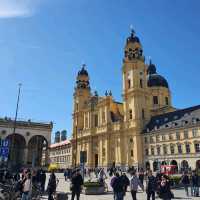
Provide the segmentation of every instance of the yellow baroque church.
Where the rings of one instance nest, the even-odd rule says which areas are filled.
[[[84,65],[77,75],[74,96],[73,127],[72,141],[72,161],[73,165],[78,166],[84,160],[86,167],[90,168],[99,167],[103,167],[107,168],[112,166],[127,167],[131,166],[149,168],[153,169],[154,171],[158,169],[159,165],[166,164],[176,165],[178,169],[193,168],[200,167],[200,106],[196,106],[184,109],[177,109],[172,106],[171,94],[167,80],[156,72],[156,66],[152,63],[146,64],[142,46],[139,38],[135,34],[133,30],[130,35],[126,40],[122,67],[123,85],[123,89],[122,93],[123,99],[122,103],[116,102],[113,97],[111,92],[106,92],[104,96],[98,96],[98,92],[91,93],[89,75]]]

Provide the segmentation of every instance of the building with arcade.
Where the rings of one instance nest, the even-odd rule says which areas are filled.
[[[6,118],[0,118],[0,141],[7,140],[9,143],[9,151],[8,158],[4,159],[3,160],[1,156],[1,164],[7,165],[9,167],[16,168],[20,169],[22,166],[37,167],[41,166],[42,157],[42,153],[45,149],[45,159],[46,165],[48,162],[48,150],[51,143],[51,134],[53,126],[52,122],[47,123],[39,122],[34,122],[30,120],[24,121],[26,120],[17,120],[16,122],[10,118],[4,117]]]

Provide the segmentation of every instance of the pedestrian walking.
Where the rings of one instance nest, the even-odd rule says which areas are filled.
[[[51,171],[53,172],[51,172],[49,180],[47,189],[48,193],[48,200],[54,200],[53,195],[55,193],[56,189],[56,177],[53,170]]]
[[[142,167],[139,171],[139,176],[138,176],[140,181],[142,184],[143,186],[144,176],[144,171]]]
[[[114,200],[123,200],[124,198],[124,191],[122,178],[120,177],[118,172],[116,172],[114,177],[111,179],[111,184],[110,182],[112,189],[113,187],[114,196]]]
[[[83,183],[83,179],[80,173],[80,170],[75,170],[77,171],[74,171],[72,175],[71,184],[70,188],[72,192],[71,200],[75,200],[74,199],[76,195],[76,199],[78,200],[80,199],[80,195]]]
[[[29,194],[31,186],[31,174],[30,173],[26,173],[23,181],[22,196],[21,200],[29,200],[30,198]]]
[[[152,197],[152,200],[155,200],[155,192],[157,188],[157,183],[156,179],[153,175],[151,170],[149,170],[147,174],[147,181],[146,186],[147,200],[150,200]]]
[[[106,178],[107,178],[106,174],[104,170],[104,168],[100,169],[100,171],[98,175],[98,179],[99,183],[103,184]]]
[[[140,180],[136,175],[136,171],[133,171],[131,175],[132,175],[130,182],[130,186],[132,198],[133,200],[137,200],[136,195],[138,190],[138,186],[140,186],[140,187],[144,192],[144,187]]]
[[[170,189],[170,182],[167,176],[165,175],[164,174],[161,178],[161,181],[159,187],[159,197],[164,200],[172,200],[170,199],[174,196],[173,195]]]
[[[64,172],[65,181],[67,181],[68,170],[67,168]]]
[[[198,174],[197,176],[196,171],[192,171],[191,180],[191,196],[197,197],[199,192],[198,183]]]
[[[130,184],[129,178],[127,176],[125,172],[123,173],[122,174],[121,179],[122,179],[124,191],[124,197],[126,195],[127,189]]]
[[[185,171],[182,176],[180,181],[184,187],[186,195],[189,196],[189,191],[188,190],[190,183],[189,177],[186,171]]]
[[[45,170],[42,169],[41,172],[41,191],[44,192],[45,190],[46,174]]]

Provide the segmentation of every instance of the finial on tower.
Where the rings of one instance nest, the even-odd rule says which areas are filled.
[[[131,23],[130,28],[131,32],[131,36],[134,37],[135,36],[135,32],[133,28],[133,25]]]
[[[84,70],[86,66],[85,62],[82,62],[82,67]]]
[[[153,64],[152,63],[152,60],[150,55],[149,57],[149,65]]]

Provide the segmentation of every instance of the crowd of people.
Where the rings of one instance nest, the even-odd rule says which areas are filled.
[[[79,200],[82,187],[84,183],[83,176],[87,176],[87,180],[91,180],[92,174],[93,174],[100,184],[104,185],[106,184],[106,180],[110,175],[110,185],[113,190],[113,196],[114,200],[122,200],[124,199],[129,188],[131,195],[133,200],[136,200],[137,198],[138,189],[140,188],[143,192],[146,191],[146,200],[151,200],[149,199],[155,200],[156,194],[160,199],[167,200],[171,200],[174,196],[171,190],[172,181],[171,181],[169,176],[157,172],[155,176],[151,170],[144,171],[143,169],[135,170],[134,168],[130,168],[125,172],[118,168],[114,168],[114,167],[106,170],[105,172],[104,168],[85,169],[82,171],[79,169],[66,169],[64,172],[65,181],[70,181],[71,199],[72,200],[76,199]],[[8,170],[0,171],[0,182],[4,183],[12,181],[16,182],[15,186],[16,194],[18,191],[18,196],[21,196],[21,200],[27,200],[31,199],[36,191],[42,194],[46,193],[48,196],[48,200],[54,200],[54,196],[58,182],[58,180],[53,170],[51,171],[48,182],[47,187],[45,189],[46,177],[46,172],[42,169],[34,170],[26,169],[19,173],[11,174]],[[184,188],[187,196],[199,196],[200,178],[195,170],[190,173],[184,170],[184,172],[179,181],[179,182]],[[130,174],[131,176],[127,175]]]

